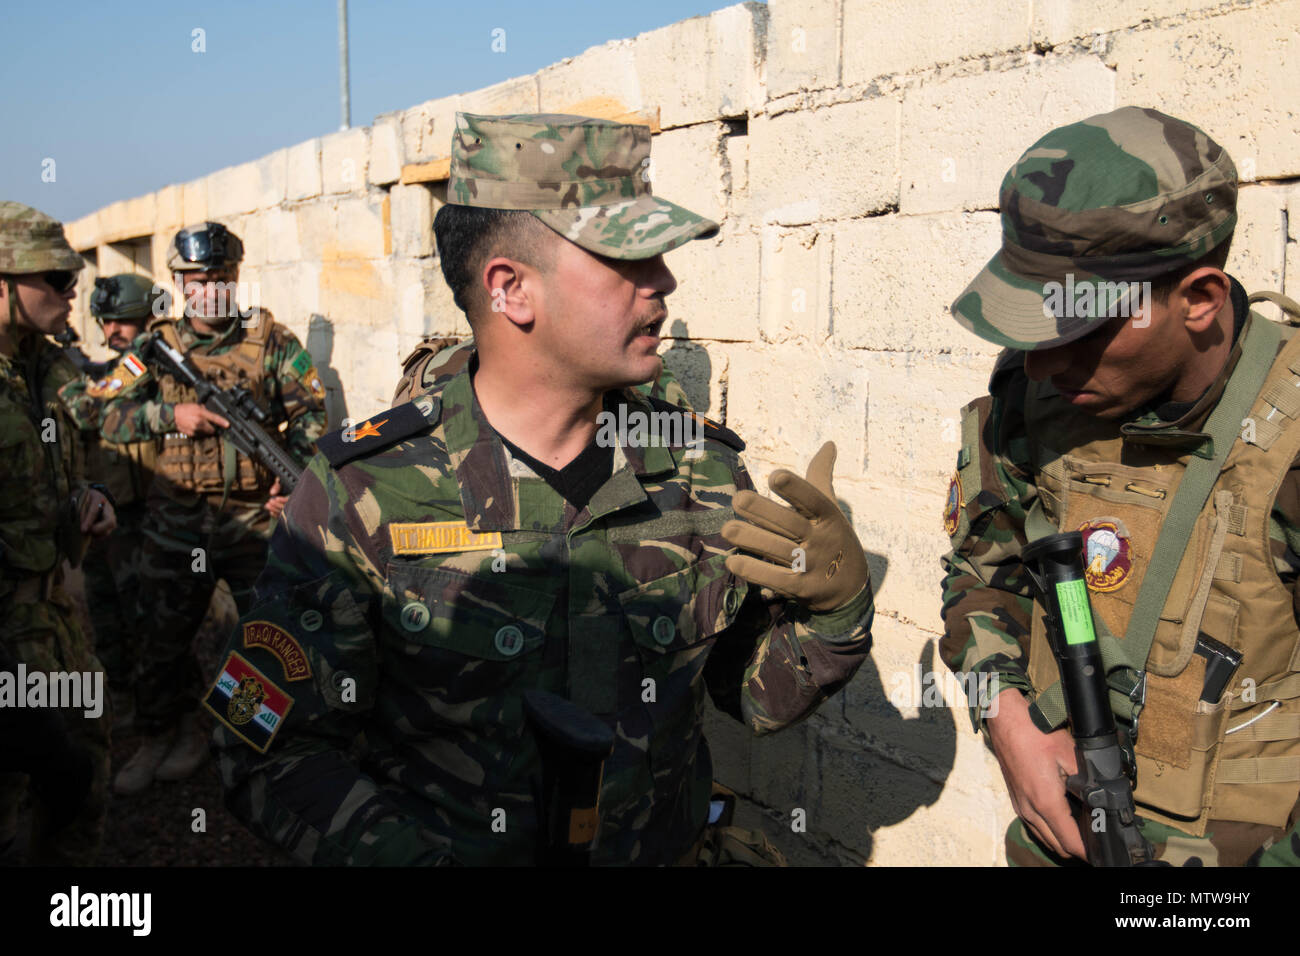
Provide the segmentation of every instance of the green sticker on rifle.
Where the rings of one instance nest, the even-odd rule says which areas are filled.
[[[1061,619],[1067,643],[1071,645],[1087,643],[1095,641],[1095,634],[1086,584],[1082,578],[1055,584],[1061,615]]]

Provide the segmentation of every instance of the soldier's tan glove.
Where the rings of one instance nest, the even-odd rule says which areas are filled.
[[[866,557],[852,527],[836,503],[832,486],[832,471],[836,456],[836,444],[827,441],[809,463],[806,480],[786,469],[779,469],[769,477],[769,487],[794,507],[786,507],[746,489],[733,497],[733,509],[740,520],[730,520],[721,528],[722,537],[732,545],[760,556],[732,555],[725,560],[728,570],[748,581],[786,595],[819,612],[838,609],[856,597],[868,580]]]

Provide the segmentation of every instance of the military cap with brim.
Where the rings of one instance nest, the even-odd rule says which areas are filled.
[[[85,266],[84,260],[72,248],[66,238],[62,224],[51,217],[29,206],[13,201],[0,201],[0,274],[26,274],[50,271],[77,271]]]
[[[959,323],[988,342],[1017,349],[1045,349],[1070,343],[1121,315],[1133,315],[1144,284],[1195,261],[1231,236],[1236,223],[1237,174],[1228,153],[1199,128],[1150,108],[1126,107],[1051,131],[1026,151],[1004,177],[999,195],[1003,240],[1001,249],[955,301],[951,310]],[[1095,307],[1078,315],[1067,292],[1086,289]]]
[[[589,117],[554,114],[491,116],[457,112],[447,196],[449,204],[526,211],[569,240],[590,252],[617,259],[643,259],[666,252],[691,240],[715,235],[720,227],[711,220],[652,195],[650,179],[650,128]]]

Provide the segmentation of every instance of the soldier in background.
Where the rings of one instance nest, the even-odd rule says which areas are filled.
[[[109,535],[115,526],[114,505],[104,486],[87,484],[77,431],[58,396],[58,389],[79,377],[78,369],[45,336],[59,334],[66,325],[82,260],[69,245],[59,222],[19,202],[0,202],[0,610],[0,639],[6,659],[35,672],[73,672],[102,680],[102,671],[62,586],[64,561],[79,564],[88,538]],[[0,851],[25,843],[28,862],[63,865],[94,864],[103,838],[109,772],[111,710],[106,701],[98,717],[86,717],[84,708],[64,708],[60,721],[41,721],[42,752],[15,753],[31,746],[31,741],[0,740]],[[36,786],[29,832],[19,834],[20,809],[30,781]],[[23,733],[16,718],[5,718],[9,733]],[[69,805],[74,792],[85,796]]]
[[[476,348],[436,390],[324,439],[275,532],[256,607],[245,615],[205,703],[221,721],[217,736],[228,806],[256,832],[308,862],[332,864],[525,864],[536,861],[541,832],[534,786],[542,769],[536,739],[523,722],[523,693],[535,688],[560,693],[615,731],[615,747],[604,768],[596,863],[694,864],[705,839],[713,767],[702,731],[704,695],[756,734],[774,732],[805,717],[849,680],[868,654],[873,603],[865,556],[830,487],[835,446],[827,442],[803,477],[779,469],[771,484],[794,508],[754,495],[736,434],[704,422],[701,436],[601,437],[600,413],[697,421],[680,408],[632,389],[660,373],[659,335],[675,283],[662,254],[717,231],[716,224],[654,196],[639,172],[649,160],[649,128],[571,116],[459,116],[453,142],[449,201],[434,226],[444,276],[475,332]],[[763,558],[736,555],[737,544]]]
[[[995,674],[1003,689],[988,712],[972,714],[998,758],[1017,817],[1007,834],[1007,860],[1015,865],[1078,864],[1085,848],[1063,781],[1077,771],[1074,744],[1066,728],[1057,668],[1021,553],[1029,542],[1063,531],[1083,533],[1087,585],[1114,715],[1136,750],[1136,799],[1143,833],[1164,863],[1190,865],[1300,864],[1300,403],[1300,336],[1250,310],[1247,292],[1223,270],[1236,223],[1237,173],[1229,154],[1199,128],[1154,110],[1127,107],[1051,131],[1024,153],[1001,183],[1002,248],[952,306],[959,324],[1005,349],[994,364],[988,394],[963,409],[962,446],[943,521],[954,548],[945,559],[943,660],[960,673]],[[1198,497],[1179,497],[1200,468],[1211,469]],[[1149,590],[1142,586],[1155,573],[1170,574],[1171,585]],[[1189,539],[1166,537],[1181,527]]]
[[[143,549],[143,527],[146,514],[146,494],[152,482],[157,446],[153,439],[127,444],[110,443],[100,436],[103,406],[125,386],[121,378],[107,375],[115,363],[108,363],[60,389],[60,395],[85,435],[87,472],[106,484],[116,501],[118,527],[111,536],[93,542],[83,564],[86,602],[95,631],[95,653],[106,669],[114,699],[115,729],[126,729],[133,721],[135,705],[130,685],[137,659],[137,646],[145,625],[138,606],[139,564]],[[131,273],[97,278],[90,299],[90,313],[99,322],[107,345],[121,355],[143,331],[150,318],[166,316],[170,310],[170,296],[149,278]]]
[[[165,374],[160,380],[132,347],[109,376],[122,382],[106,406],[102,435],[118,445],[152,440],[158,447],[157,471],[147,499],[146,543],[140,571],[140,603],[145,620],[136,685],[136,723],[145,740],[113,782],[116,793],[133,794],[145,790],[153,780],[178,780],[191,775],[208,755],[196,708],[201,679],[191,645],[205,617],[218,578],[225,578],[241,611],[247,608],[252,584],[264,563],[271,528],[287,500],[267,471],[220,438],[227,421],[197,403],[194,391]],[[271,417],[266,430],[282,435],[286,449],[305,463],[325,425],[324,390],[307,349],[264,308],[241,310],[235,296],[243,243],[221,223],[205,222],[176,233],[166,259],[184,299],[183,317],[154,319],[149,326],[221,388],[246,387]]]

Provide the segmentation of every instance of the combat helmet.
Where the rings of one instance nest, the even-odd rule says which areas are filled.
[[[162,316],[167,314],[170,308],[170,295],[148,277],[132,274],[120,274],[112,276],[96,278],[89,305],[91,313],[101,324],[105,321],[146,321],[152,316]]]
[[[206,221],[199,224],[185,227],[174,236],[167,250],[167,265],[172,272],[185,271],[210,271],[238,265],[244,252],[241,240],[224,225],[218,222]]]

